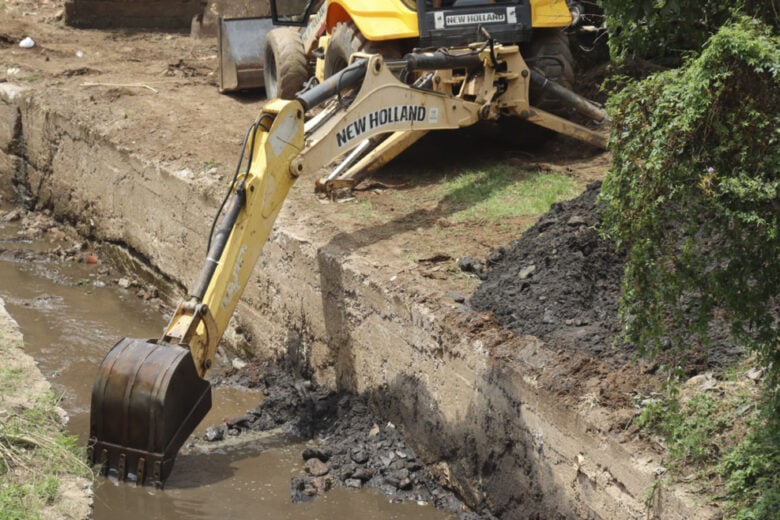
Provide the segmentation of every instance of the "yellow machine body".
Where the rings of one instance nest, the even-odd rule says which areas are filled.
[[[412,2],[400,0],[330,0],[327,10],[327,30],[330,31],[338,22],[353,21],[364,37],[371,41],[385,41],[419,37],[419,30],[417,13]],[[571,13],[565,0],[530,0],[532,24],[533,28],[564,28],[572,23]]]

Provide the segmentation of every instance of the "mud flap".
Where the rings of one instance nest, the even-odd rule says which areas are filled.
[[[264,87],[263,67],[264,63],[264,46],[267,34],[273,27],[272,18],[224,18],[220,17],[218,27],[220,92],[226,92]]]
[[[101,466],[103,472],[120,479],[162,487],[171,472],[177,452],[211,408],[211,384],[199,377],[189,349],[167,344],[159,344],[144,340],[124,338],[113,347],[104,359],[93,387],[91,406],[88,454],[92,462]]]

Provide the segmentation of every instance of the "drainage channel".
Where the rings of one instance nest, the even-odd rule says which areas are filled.
[[[0,296],[23,333],[27,352],[35,358],[42,372],[62,396],[61,405],[70,415],[69,430],[84,443],[88,434],[89,406],[92,381],[103,357],[111,345],[123,336],[143,338],[159,337],[165,322],[160,310],[137,296],[136,291],[120,288],[110,280],[122,276],[116,272],[100,277],[98,264],[59,260],[72,243],[64,233],[33,222],[31,234],[20,222],[4,222],[0,219]],[[240,437],[237,441],[182,450],[164,490],[141,488],[100,478],[95,484],[94,519],[181,518],[209,519],[213,518],[348,519],[453,519],[455,515],[413,503],[394,503],[380,492],[368,489],[352,490],[337,488],[310,502],[293,504],[290,498],[291,477],[303,474],[302,444],[286,436],[271,433]],[[202,435],[206,427],[254,408],[262,398],[262,394],[238,387],[215,387],[214,408],[193,435]],[[0,208],[0,216],[8,215],[10,208]]]

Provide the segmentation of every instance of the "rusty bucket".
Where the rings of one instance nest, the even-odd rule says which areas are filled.
[[[171,472],[177,452],[211,408],[211,384],[198,376],[190,350],[183,347],[146,340],[123,338],[111,349],[103,361],[92,392],[88,454],[94,464],[99,464],[104,472],[121,480],[135,481],[139,485],[147,484],[162,487]]]

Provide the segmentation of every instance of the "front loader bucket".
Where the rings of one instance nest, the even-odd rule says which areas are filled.
[[[101,465],[102,469],[120,480],[132,480],[141,485],[145,483],[161,487],[170,474],[178,450],[211,408],[211,385],[198,375],[189,349],[169,344],[158,344],[143,340],[124,338],[117,343],[106,356],[93,386],[90,421],[89,456],[93,463]]]
[[[219,91],[223,92],[264,87],[263,67],[264,63],[264,46],[267,34],[273,27],[272,18],[219,18],[219,74],[220,78]]]

